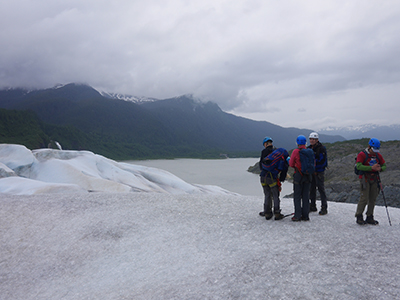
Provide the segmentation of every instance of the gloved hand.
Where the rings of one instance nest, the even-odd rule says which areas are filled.
[[[380,164],[377,163],[375,164],[371,167],[372,169],[372,171],[376,172],[380,172],[381,171],[381,167]]]

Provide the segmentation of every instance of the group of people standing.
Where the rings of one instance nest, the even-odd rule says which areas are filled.
[[[307,148],[307,140],[305,136],[301,135],[297,137],[296,142],[298,147],[293,150],[291,157],[282,155],[281,159],[286,162],[278,174],[272,174],[268,170],[268,158],[276,149],[273,145],[273,139],[267,136],[263,141],[264,148],[261,153],[259,164],[261,171],[260,178],[264,193],[264,210],[258,213],[269,221],[275,214],[275,220],[279,220],[285,217],[281,212],[279,194],[280,194],[281,184],[286,178],[288,167],[294,168],[294,174],[293,178],[294,188],[294,205],[295,211],[291,221],[309,221],[309,211],[317,211],[316,200],[316,191],[319,191],[321,198],[321,206],[320,215],[324,215],[328,213],[327,206],[327,199],[324,186],[324,173],[328,164],[326,148],[319,141],[318,133],[312,132],[309,137],[310,144]],[[313,173],[307,173],[302,172],[302,161],[300,154],[303,149],[309,149],[313,154],[312,159],[313,169]],[[272,199],[274,205],[272,211]]]
[[[281,184],[286,178],[289,166],[294,169],[293,182],[293,186],[294,194],[293,198],[294,204],[294,213],[292,219],[293,222],[306,221],[310,221],[309,213],[318,211],[316,203],[317,189],[320,195],[321,203],[319,215],[326,215],[328,212],[328,206],[324,183],[325,179],[325,170],[328,166],[328,161],[326,147],[319,140],[319,136],[317,132],[312,132],[309,136],[310,145],[307,148],[307,138],[303,135],[299,135],[296,140],[297,148],[294,149],[290,157],[288,153],[285,149],[281,148],[276,149],[273,145],[273,140],[269,137],[265,137],[263,141],[264,148],[261,153],[259,165],[261,171],[260,175],[260,179],[264,194],[264,209],[259,214],[268,220],[275,216],[275,220],[280,220],[286,216],[281,213],[280,204],[280,196]],[[386,170],[386,164],[379,152],[380,146],[379,140],[372,138],[369,142],[368,148],[360,152],[357,157],[356,164],[356,169],[359,176],[361,196],[356,211],[356,222],[360,225],[369,224],[376,225],[379,223],[373,218],[373,213],[377,196],[379,192],[379,172]],[[366,221],[363,218],[363,212],[368,204]],[[311,165],[309,169],[305,168],[307,164]],[[278,159],[280,163],[276,162]]]

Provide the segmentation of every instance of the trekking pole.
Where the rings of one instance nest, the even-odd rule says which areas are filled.
[[[382,193],[383,198],[386,209],[387,214],[388,218],[388,219],[390,226],[392,226],[389,214],[387,205],[383,189],[383,187],[381,182],[379,173],[377,173],[378,184]]]
[[[283,218],[287,218],[286,217],[294,215],[294,213],[289,213],[291,214],[287,214],[283,216]]]

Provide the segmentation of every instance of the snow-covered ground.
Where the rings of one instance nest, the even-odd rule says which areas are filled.
[[[29,181],[5,187],[4,180],[20,178],[15,176],[0,179],[0,264],[0,299],[400,299],[400,224],[400,209],[388,208],[393,226],[389,226],[385,207],[376,207],[375,218],[381,222],[379,226],[359,226],[354,221],[355,204],[329,203],[329,215],[321,216],[311,212],[309,222],[293,222],[288,218],[278,221],[270,220],[257,216],[262,204],[260,197],[242,196],[213,187],[205,188],[185,184],[160,170],[151,170],[153,182],[143,176],[148,170],[139,176],[128,167],[92,154],[85,158],[70,152],[72,159],[38,159],[38,157],[54,157],[53,151],[41,150],[39,156],[20,155],[17,148],[6,156],[0,148],[1,176],[13,175],[16,169],[31,174]],[[61,165],[64,173],[67,169],[64,164],[76,166],[70,171],[79,178],[74,182],[57,183],[49,189],[37,188],[34,182],[42,182],[46,188],[48,183],[39,179],[66,178],[54,171]],[[104,174],[114,174],[111,180],[129,188],[129,192],[120,192],[119,186],[104,182]],[[294,212],[292,199],[282,199],[282,213]],[[139,191],[132,179],[137,176],[141,184],[156,190]],[[87,176],[101,181],[94,188]],[[97,168],[103,171],[95,171],[91,155],[95,156]],[[135,174],[131,179],[123,179],[130,174]],[[21,159],[26,156],[26,161],[22,164]],[[30,189],[23,189],[25,183]]]

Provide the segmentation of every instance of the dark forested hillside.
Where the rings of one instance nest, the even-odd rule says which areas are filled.
[[[65,126],[50,124],[41,121],[33,111],[23,111],[0,109],[0,143],[17,144],[24,145],[30,149],[36,149],[50,146],[55,148],[55,140],[62,145],[63,149],[84,150],[89,150],[107,157],[121,160],[126,159],[139,158],[137,159],[152,157],[153,153],[139,143],[126,141],[122,140],[117,137],[96,133],[86,133],[73,126]]]
[[[262,141],[265,136],[271,136],[276,146],[292,149],[296,138],[300,134],[308,135],[312,130],[308,129],[285,128],[266,122],[255,121],[235,116],[224,112],[214,103],[200,103],[189,96],[185,96],[140,104],[104,97],[94,89],[84,85],[71,84],[58,88],[34,91],[14,90],[0,91],[0,108],[34,112],[44,135],[33,144],[42,146],[43,140],[57,139],[65,149],[86,149],[116,159],[128,159],[182,157],[219,157],[220,152],[232,156],[257,156],[262,148]],[[320,136],[326,143],[345,139],[339,136]],[[6,142],[4,133],[0,142]],[[16,137],[18,131],[10,133]]]
[[[240,117],[223,112],[216,104],[211,102],[205,103],[197,102],[191,98],[186,96],[147,103],[142,104],[143,107],[154,113],[157,117],[169,131],[175,133],[189,142],[194,139],[202,144],[213,145],[221,149],[225,149],[233,151],[251,151],[258,154],[262,149],[262,141],[265,136],[271,136],[277,146],[292,149],[295,144],[296,137],[300,134],[308,135],[312,130],[308,129],[288,128],[284,128],[265,121],[256,121]],[[320,137],[328,142],[332,142],[345,139],[339,136],[331,136],[323,135]]]
[[[20,111],[12,110],[0,109],[0,143],[19,144],[23,144],[27,147],[31,148],[40,148],[46,145],[47,136],[42,129],[41,122],[35,113],[27,111]]]

